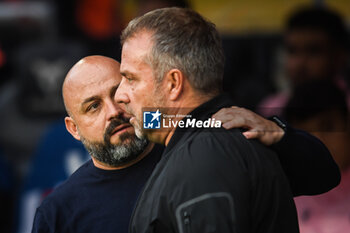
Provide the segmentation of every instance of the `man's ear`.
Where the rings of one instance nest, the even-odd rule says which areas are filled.
[[[166,86],[167,91],[169,95],[170,100],[176,100],[180,95],[183,90],[184,86],[184,76],[182,72],[180,70],[176,69],[171,69],[173,70],[168,71],[165,77],[164,77],[166,80],[167,81]]]
[[[65,125],[67,130],[75,139],[80,141],[80,135],[79,135],[77,127],[74,121],[71,117],[65,117]]]

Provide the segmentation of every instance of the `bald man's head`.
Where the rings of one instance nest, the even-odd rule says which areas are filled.
[[[133,126],[129,123],[130,117],[121,109],[115,99],[115,94],[121,80],[121,77],[118,62],[110,58],[101,56],[90,56],[84,58],[74,65],[65,78],[62,89],[65,106],[69,116],[65,118],[66,129],[78,140],[81,140],[93,159],[111,167],[116,167],[125,165],[135,160],[143,151],[147,145],[147,141],[138,139],[135,135]]]
[[[70,102],[71,95],[77,92],[82,87],[87,85],[88,79],[91,76],[99,77],[100,72],[110,72],[116,75],[120,83],[121,77],[119,71],[120,67],[120,63],[113,59],[105,56],[93,55],[95,56],[88,56],[80,60],[71,68],[66,77],[63,83],[62,90],[62,94],[65,107],[68,115],[72,116],[71,111],[71,106]]]

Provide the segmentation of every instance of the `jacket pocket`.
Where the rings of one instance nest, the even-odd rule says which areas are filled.
[[[176,208],[176,218],[178,230],[179,233],[211,233],[218,232],[223,233],[230,232],[235,233],[235,218],[233,198],[229,193],[225,192],[217,192],[215,193],[209,193],[196,197],[181,204]]]

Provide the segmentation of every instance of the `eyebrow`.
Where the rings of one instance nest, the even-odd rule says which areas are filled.
[[[123,76],[127,76],[128,74],[127,73],[129,72],[121,72],[119,73]]]
[[[125,72],[120,72],[121,75],[125,77],[130,76],[135,76],[135,74],[131,72],[127,71],[123,71]]]
[[[81,104],[81,110],[84,111],[84,105],[85,105],[90,102],[97,100],[99,100],[102,98],[98,96],[92,96],[90,97],[85,99]],[[111,98],[113,98],[115,93],[119,86],[119,84],[118,84],[114,86],[110,89],[110,90],[109,94]]]
[[[85,104],[86,104],[95,100],[99,100],[101,98],[98,96],[93,96],[91,97],[90,97],[84,100],[81,105],[81,110],[85,110],[83,108]]]

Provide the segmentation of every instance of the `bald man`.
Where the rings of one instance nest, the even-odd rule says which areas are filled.
[[[68,115],[65,119],[66,128],[74,138],[81,141],[90,154],[92,159],[79,168],[70,178],[46,198],[37,210],[32,232],[72,232],[76,233],[83,232],[96,232],[101,233],[118,232],[127,233],[129,222],[134,205],[141,190],[159,160],[164,148],[136,137],[134,131],[129,122],[130,117],[115,103],[114,96],[121,80],[119,72],[119,63],[110,58],[99,56],[89,56],[79,61],[68,73],[63,85],[63,97]],[[241,126],[228,119],[239,119],[248,118],[249,125],[243,125],[249,128],[275,132],[280,132],[278,126],[274,123],[245,110],[238,108],[234,109],[225,109],[218,113],[218,118],[225,118],[224,122],[229,122],[229,127]],[[268,144],[279,141],[286,144],[285,140],[280,140],[285,133],[268,133],[258,138]],[[323,148],[316,150],[320,147],[317,141],[314,146],[321,162],[327,163],[326,158],[330,157],[327,151]],[[288,154],[291,148],[284,146],[283,155],[293,161],[292,154]],[[306,171],[294,169],[295,173],[308,175]],[[301,186],[306,185],[301,180],[297,181]],[[308,153],[303,157],[308,158]],[[291,137],[287,136],[289,142]]]
[[[75,139],[82,141],[89,153],[91,154],[94,165],[99,168],[108,170],[117,167],[121,169],[125,167],[130,166],[143,158],[143,156],[149,152],[153,145],[148,145],[147,141],[138,139],[134,134],[134,130],[129,121],[129,117],[114,101],[114,95],[120,82],[119,67],[119,63],[110,58],[99,56],[91,56],[80,61],[71,69],[66,78],[63,85],[63,95],[64,101],[69,117],[65,118],[66,127]]]
[[[110,58],[99,56],[90,56],[79,61],[68,73],[63,85],[63,98],[69,116],[65,118],[66,127],[75,139],[82,141],[92,159],[81,167],[62,185],[55,190],[42,204],[37,210],[32,232],[127,232],[128,223],[134,203],[143,185],[146,181],[160,157],[163,148],[139,139],[135,136],[134,131],[129,122],[129,118],[115,103],[113,99],[121,78],[119,74],[119,63]],[[137,165],[131,166],[138,161]]]

